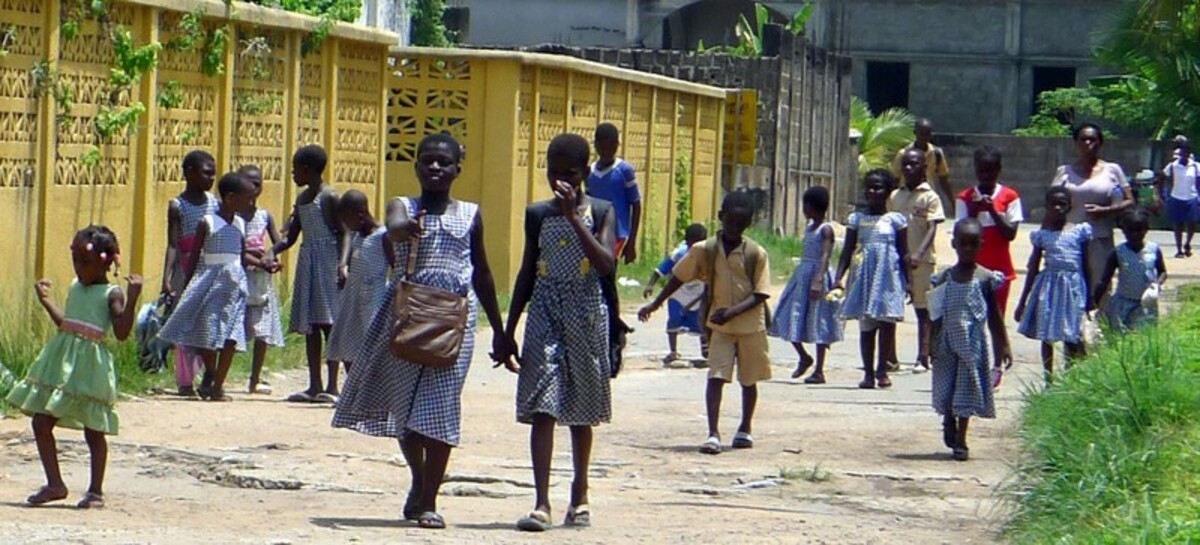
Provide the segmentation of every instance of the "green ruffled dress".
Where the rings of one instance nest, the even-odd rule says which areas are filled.
[[[112,435],[118,434],[119,420],[115,408],[117,397],[116,375],[112,356],[102,342],[60,329],[50,340],[28,372],[26,377],[13,388],[5,400],[27,414],[45,414],[58,418],[58,425],[74,429],[89,429]],[[108,304],[109,294],[119,286],[107,283],[84,286],[76,280],[70,286],[63,319],[92,325],[100,332],[107,332],[112,322]]]

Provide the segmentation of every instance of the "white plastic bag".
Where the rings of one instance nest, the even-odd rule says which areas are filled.
[[[1151,283],[1141,296],[1141,307],[1148,309],[1156,309],[1161,292],[1161,288],[1158,283]]]

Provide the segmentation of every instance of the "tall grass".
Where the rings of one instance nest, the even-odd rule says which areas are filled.
[[[1200,541],[1200,429],[1195,418],[1200,414],[1200,376],[1200,299],[1195,290],[1186,290],[1180,310],[1156,327],[1111,340],[1063,375],[1052,387],[1028,392],[1020,424],[1022,451],[1012,481],[1002,490],[1012,509],[1005,534],[1016,543],[1181,543]]]

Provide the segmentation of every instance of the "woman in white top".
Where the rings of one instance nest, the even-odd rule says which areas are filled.
[[[1089,293],[1093,293],[1108,260],[1114,249],[1113,232],[1117,216],[1134,205],[1132,190],[1120,166],[1100,159],[1099,155],[1104,139],[1102,130],[1097,124],[1085,123],[1076,128],[1073,134],[1078,159],[1073,163],[1062,165],[1057,170],[1051,185],[1062,185],[1067,189],[1072,201],[1066,220],[1073,224],[1090,223],[1093,230],[1093,237],[1088,246],[1086,271]]]

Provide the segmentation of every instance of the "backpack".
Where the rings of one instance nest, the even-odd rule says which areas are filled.
[[[159,338],[158,334],[171,312],[171,303],[169,295],[164,295],[154,302],[145,304],[138,313],[135,324],[135,335],[139,366],[143,372],[154,373],[162,372],[166,367],[168,354],[171,348],[171,344]]]
[[[712,297],[710,284],[713,280],[716,263],[721,251],[719,237],[714,237],[705,241],[704,246],[706,273],[708,277],[701,307],[701,322],[707,333],[711,338],[711,332],[707,326],[712,302]],[[760,245],[748,238],[743,238],[747,256],[744,263],[746,277],[752,279],[759,266],[758,259],[760,252]],[[768,329],[771,324],[771,312],[769,307],[763,302],[764,312],[764,323]]]

